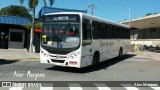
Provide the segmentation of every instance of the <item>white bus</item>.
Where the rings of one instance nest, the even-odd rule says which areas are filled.
[[[91,65],[97,66],[99,62],[100,62],[113,58],[118,57],[122,58],[121,57],[129,51],[130,45],[130,29],[128,26],[117,23],[107,20],[103,19],[90,15],[82,13],[70,12],[63,12],[59,13],[55,13],[45,14],[42,26],[41,41],[40,61],[41,63],[52,64],[59,66],[73,67],[80,68],[85,67]]]

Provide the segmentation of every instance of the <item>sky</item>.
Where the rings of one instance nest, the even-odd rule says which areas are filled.
[[[130,9],[131,14],[130,17],[132,18],[136,18],[145,16],[148,13],[160,13],[160,0],[55,0],[54,5],[52,7],[64,8],[69,9],[87,10],[88,10],[88,14],[91,14],[91,6],[89,9],[87,5],[90,4],[94,4],[95,8],[94,11],[94,15],[96,16],[110,20],[119,22],[129,18],[129,7]],[[2,8],[11,5],[20,5],[19,0],[0,0],[0,8]],[[39,3],[37,7],[36,8],[36,15],[37,15],[39,11],[43,6],[43,0],[39,0]],[[23,5],[27,7],[28,5],[27,1],[29,0],[23,0],[25,1]]]

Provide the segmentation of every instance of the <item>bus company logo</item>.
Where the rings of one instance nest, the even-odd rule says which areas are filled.
[[[59,59],[60,57],[61,56],[57,55],[56,58]]]
[[[11,82],[2,82],[2,87],[11,87]]]

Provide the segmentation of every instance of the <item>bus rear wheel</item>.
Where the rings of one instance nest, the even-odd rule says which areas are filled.
[[[121,59],[122,59],[123,53],[123,49],[121,48],[120,47],[119,54],[118,58]]]
[[[99,54],[97,53],[95,53],[93,57],[92,64],[93,68],[94,67],[98,66],[99,62]]]

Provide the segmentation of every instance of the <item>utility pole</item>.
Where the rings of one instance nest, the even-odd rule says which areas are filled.
[[[131,20],[130,15],[131,17],[131,11],[129,7],[129,26],[131,29]]]
[[[94,4],[92,4],[92,15],[94,15]]]
[[[90,5],[92,10],[91,12],[91,15],[94,15],[94,7],[95,9],[94,4],[88,4],[88,8],[90,8]]]

